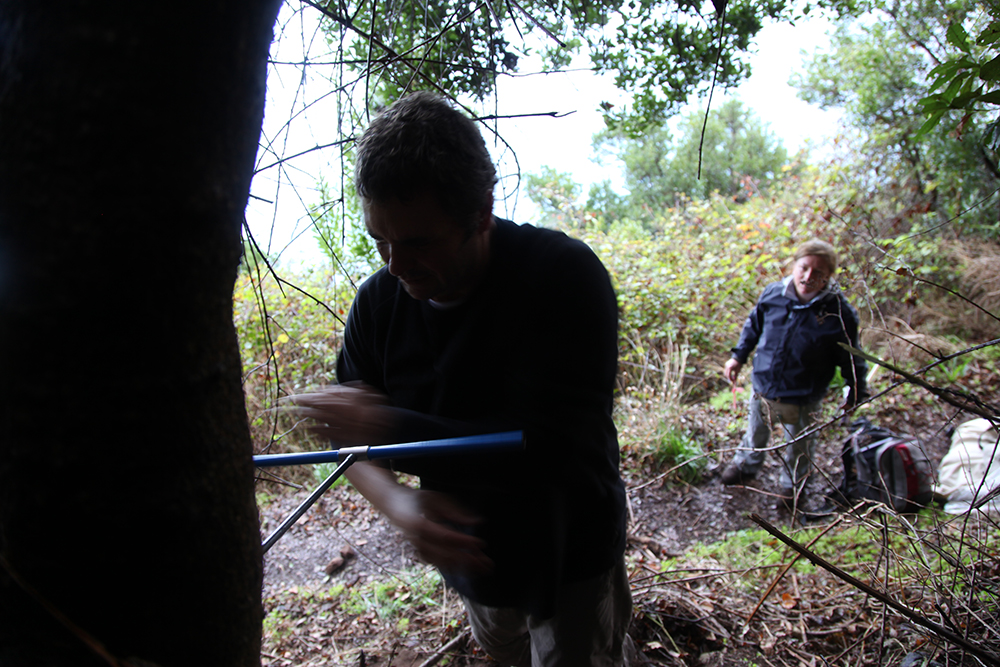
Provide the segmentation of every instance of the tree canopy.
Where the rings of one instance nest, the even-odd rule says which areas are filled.
[[[520,58],[538,52],[548,68],[565,65],[575,53],[585,48],[595,71],[614,73],[617,87],[631,95],[633,101],[622,109],[604,104],[609,125],[635,134],[673,114],[694,94],[706,92],[713,83],[724,88],[736,85],[751,73],[745,59],[766,19],[793,21],[809,11],[788,0],[730,0],[664,2],[653,0],[571,0],[554,5],[540,0],[472,3],[450,0],[419,4],[403,2],[376,3],[368,0],[320,5],[306,0],[321,9],[329,21],[328,37],[339,46],[344,62],[358,72],[366,72],[366,95],[380,105],[395,99],[404,90],[429,88],[456,97],[469,97],[480,100],[494,91],[496,77],[502,72],[516,72]],[[859,10],[854,0],[823,0],[811,6],[849,13]]]
[[[681,120],[676,141],[662,125],[650,131],[641,139],[633,139],[621,133],[607,131],[595,137],[595,145],[617,154],[624,164],[626,183],[632,195],[644,206],[659,208],[672,205],[678,193],[693,198],[702,198],[713,192],[732,197],[743,195],[780,174],[788,156],[780,141],[758,117],[738,100],[728,100],[718,110],[709,110],[707,120],[703,110],[692,111]]]
[[[633,138],[623,131],[607,130],[593,137],[595,148],[600,152],[612,154],[623,163],[627,196],[618,195],[607,181],[591,187],[585,211],[577,211],[575,201],[580,196],[580,187],[572,181],[572,176],[547,169],[528,177],[528,197],[551,218],[586,220],[586,211],[598,212],[609,222],[623,218],[648,219],[660,211],[676,205],[679,199],[703,199],[714,192],[738,201],[755,195],[759,189],[784,173],[788,160],[787,152],[780,141],[758,117],[735,98],[709,112],[706,120],[705,111],[693,110],[681,120],[677,139],[663,124],[649,129],[642,138]]]
[[[996,233],[996,215],[984,205],[995,193],[1000,181],[996,151],[985,142],[985,116],[970,109],[946,109],[936,116],[941,131],[929,132],[921,102],[927,96],[929,76],[943,64],[961,57],[952,37],[957,24],[982,22],[986,15],[978,4],[964,0],[942,4],[921,0],[908,0],[878,4],[874,14],[864,21],[846,21],[833,33],[831,52],[814,55],[795,82],[803,98],[824,107],[843,107],[847,124],[858,130],[856,146],[860,158],[856,170],[859,194],[868,198],[890,190],[898,194],[893,218],[922,211],[936,214],[941,223],[964,215],[965,224]]]

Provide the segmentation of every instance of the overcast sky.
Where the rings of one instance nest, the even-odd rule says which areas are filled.
[[[586,194],[589,184],[606,179],[621,183],[619,165],[597,164],[592,160],[591,137],[604,126],[597,104],[620,99],[609,77],[600,77],[582,67],[566,73],[499,78],[497,97],[500,116],[556,112],[562,117],[533,117],[503,121],[498,130],[515,152],[522,173],[538,173],[544,165],[574,175]],[[783,142],[791,154],[811,140],[819,144],[835,132],[840,113],[822,111],[799,100],[787,82],[792,72],[802,67],[803,52],[826,46],[828,23],[818,19],[796,25],[767,25],[758,37],[758,52],[750,58],[754,75],[734,92],[716,91],[712,105],[717,108],[734,95],[759,116]],[[318,260],[320,256],[308,227],[307,206],[320,200],[315,188],[320,177],[339,183],[341,171],[327,163],[336,153],[331,148],[283,162],[281,168],[265,168],[255,177],[246,217],[257,242],[289,263]],[[274,163],[279,156],[290,156],[337,140],[333,96],[303,111],[304,101],[318,99],[329,86],[322,79],[322,66],[314,67],[304,81],[301,68],[293,65],[275,65],[269,73],[263,140],[275,142],[274,149],[259,154],[258,169]],[[271,57],[282,62],[302,62],[304,50],[321,59],[328,47],[316,27],[317,12],[309,10],[292,13],[286,4],[279,22],[280,39]],[[509,197],[497,213],[520,222],[532,222],[535,210],[523,195]],[[516,167],[508,149],[487,140],[504,176],[515,172]]]

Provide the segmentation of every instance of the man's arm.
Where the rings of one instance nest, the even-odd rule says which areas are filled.
[[[414,489],[399,483],[396,474],[388,468],[373,462],[361,461],[349,467],[345,475],[358,491],[394,524],[414,546],[425,561],[436,566],[458,572],[475,573],[489,572],[493,563],[483,553],[484,542],[464,532],[479,520],[443,494]],[[311,429],[341,445],[378,443],[390,440],[403,411],[386,405],[385,397],[370,387],[356,383],[326,387],[310,393],[292,396],[285,400],[295,405],[296,414],[318,421]]]
[[[723,370],[723,377],[734,385],[739,374],[759,340],[763,324],[759,301],[751,311],[745,322],[737,346],[731,349],[732,356],[726,363]]]
[[[422,559],[431,564],[450,571],[481,574],[492,570],[492,561],[482,552],[485,544],[481,539],[463,532],[463,528],[473,526],[479,520],[443,494],[414,489],[399,483],[395,474],[391,470],[371,462],[359,462],[348,468],[345,474],[358,491],[394,524],[413,545]]]

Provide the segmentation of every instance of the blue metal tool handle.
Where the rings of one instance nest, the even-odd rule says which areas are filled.
[[[395,444],[353,447],[347,447],[336,450],[253,456],[256,467],[267,467],[338,462],[345,460],[348,456],[353,455],[359,460],[373,460],[385,458],[410,458],[424,456],[436,456],[454,454],[464,454],[521,449],[524,445],[523,431],[510,431],[499,433]]]

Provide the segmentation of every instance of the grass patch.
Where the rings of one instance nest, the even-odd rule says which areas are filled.
[[[764,578],[769,578],[774,567],[791,562],[797,554],[763,529],[747,529],[727,534],[723,539],[709,544],[699,543],[691,546],[681,556],[664,560],[661,564],[661,571],[682,570],[693,563],[714,562],[720,569],[741,573],[743,582],[750,587],[760,584],[754,573],[759,571]],[[880,526],[868,523],[846,523],[829,531],[808,549],[828,562],[848,572],[884,567],[886,549],[895,554],[913,553],[912,539],[901,530],[882,530]],[[940,556],[938,551],[925,550],[925,557],[914,556],[913,560],[923,560],[923,567],[938,570],[957,559],[950,555]],[[791,536],[798,544],[807,545],[826,529],[822,526],[795,531]],[[793,564],[792,571],[802,574],[812,574],[818,568],[805,558],[800,558]],[[912,567],[911,559],[897,560],[900,566]],[[962,559],[966,564],[976,557],[967,552]],[[933,521],[934,510],[926,510],[926,521]]]
[[[363,585],[357,585],[349,590],[339,606],[346,613],[357,615],[373,612],[383,621],[402,622],[405,613],[411,613],[413,606],[432,607],[438,605],[435,596],[439,596],[443,585],[443,581],[439,572],[431,567],[404,571],[389,579],[373,581]]]
[[[339,464],[335,462],[327,462],[314,465],[313,470],[313,476],[317,483],[321,483],[327,479],[337,468]],[[333,489],[348,483],[346,475],[342,475],[334,481],[330,488]]]
[[[676,427],[665,427],[658,430],[649,452],[649,455],[657,469],[676,468],[674,475],[683,482],[692,483],[699,481],[707,464],[707,457],[701,445],[690,436],[687,432]]]

